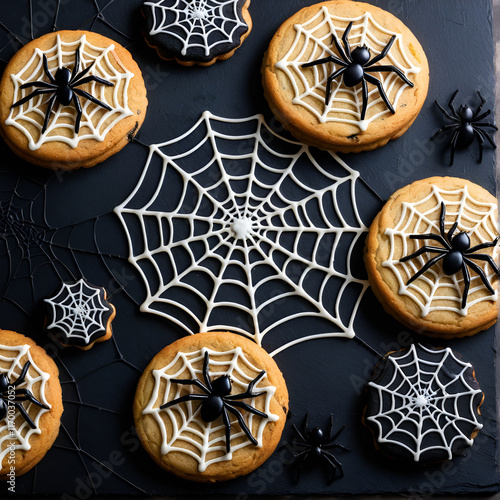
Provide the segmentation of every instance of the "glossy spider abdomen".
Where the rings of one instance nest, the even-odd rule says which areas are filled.
[[[443,272],[447,275],[452,275],[458,272],[462,269],[464,260],[463,255],[470,247],[470,238],[466,232],[460,232],[452,238],[450,243],[452,249],[447,253],[443,259]]]
[[[55,75],[55,80],[58,87],[57,92],[57,99],[63,106],[69,105],[73,97],[73,92],[69,85],[72,74],[68,68],[64,67],[58,69]]]
[[[0,374],[0,394],[6,393],[7,392],[10,385],[10,382],[6,374],[5,373],[1,373],[3,374]]]
[[[212,382],[213,393],[202,403],[200,414],[202,419],[206,422],[211,422],[217,419],[222,414],[224,406],[223,397],[228,396],[231,391],[231,380],[228,375],[223,375]]]

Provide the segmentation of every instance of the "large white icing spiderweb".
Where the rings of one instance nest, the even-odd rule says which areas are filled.
[[[331,62],[314,66],[310,68],[302,68],[303,64],[321,59],[332,55],[339,57],[333,41],[335,35],[342,47],[342,36],[349,22],[354,21],[348,39],[351,49],[361,46],[368,47],[372,58],[380,53],[394,34],[396,39],[388,54],[379,64],[388,64],[396,66],[411,80],[411,76],[419,73],[420,69],[411,60],[405,52],[401,34],[388,30],[377,23],[369,12],[359,17],[351,19],[333,16],[324,5],[315,16],[303,24],[294,25],[296,32],[293,43],[284,58],[277,63],[275,67],[285,72],[292,85],[294,94],[293,103],[304,107],[314,114],[321,123],[330,122],[348,123],[358,126],[363,132],[372,121],[390,112],[385,105],[383,110],[376,112],[371,109],[383,101],[376,87],[368,83],[369,95],[365,120],[361,121],[361,114],[363,101],[361,84],[349,89],[344,85],[341,76],[332,82],[330,100],[326,106],[325,101],[327,78],[340,68]],[[407,84],[393,72],[372,73],[380,81],[394,109]]]
[[[367,230],[358,212],[356,196],[358,173],[350,168],[337,156],[282,138],[269,129],[261,116],[238,120],[223,119],[205,112],[195,126],[183,135],[171,141],[151,146],[149,158],[137,187],[123,204],[115,209],[127,233],[130,247],[129,261],[138,269],[145,283],[147,295],[140,309],[166,317],[189,332],[229,329],[250,337],[260,345],[265,335],[272,330],[295,331],[299,337],[280,346],[273,353],[310,338],[343,336],[353,338],[355,313],[368,284],[365,279],[356,277],[357,266],[353,254],[360,246]]]
[[[26,65],[17,73],[11,76],[14,87],[13,103],[29,95],[36,87],[21,89],[20,86],[28,82],[41,81],[48,81],[43,68],[43,54],[47,56],[50,73],[54,76],[58,68],[65,66],[72,70],[75,62],[76,51],[80,49],[80,72],[94,62],[89,74],[100,77],[114,84],[111,88],[93,81],[80,87],[111,107],[111,112],[83,97],[79,97],[82,110],[80,130],[77,135],[74,130],[77,111],[72,102],[65,107],[56,100],[46,132],[41,133],[48,101],[52,94],[39,95],[20,106],[12,108],[6,123],[19,129],[27,138],[30,150],[37,150],[44,144],[56,141],[65,143],[74,149],[81,140],[88,139],[103,141],[110,130],[122,119],[133,114],[128,105],[128,90],[130,81],[135,75],[125,68],[114,51],[114,45],[100,47],[90,44],[85,35],[72,42],[63,42],[58,34],[55,45],[46,51],[35,47],[33,55]]]
[[[376,424],[378,431],[378,441],[405,448],[417,462],[426,453],[442,449],[450,460],[459,446],[472,444],[471,434],[483,427],[478,420],[478,406],[482,400],[482,393],[477,384],[473,387],[469,380],[472,375],[471,365],[457,358],[451,349],[435,349],[413,344],[404,355],[388,355],[390,377],[385,375],[381,381],[369,382],[370,391],[378,392],[378,411],[366,419]]]
[[[393,271],[399,283],[399,294],[410,297],[422,311],[422,316],[438,310],[452,311],[465,316],[469,308],[482,301],[497,300],[497,290],[494,295],[489,294],[479,275],[470,270],[470,287],[466,306],[463,310],[461,306],[464,283],[462,272],[449,276],[443,273],[442,262],[437,263],[411,284],[407,285],[408,280],[428,261],[437,254],[426,253],[406,262],[400,262],[401,258],[414,252],[423,245],[442,246],[438,243],[427,240],[414,240],[409,238],[411,234],[439,233],[439,219],[441,212],[441,203],[445,202],[446,210],[445,229],[447,233],[454,223],[458,222],[456,233],[464,231],[469,234],[472,246],[494,240],[497,235],[497,204],[478,201],[471,196],[466,187],[455,191],[444,191],[433,185],[431,193],[425,198],[414,203],[403,203],[401,216],[395,228],[388,228],[385,233],[390,239],[390,253],[383,265]],[[494,270],[485,262],[474,260],[484,271],[488,280],[494,287],[497,280]],[[444,298],[443,295],[446,290],[453,292]],[[494,259],[498,254],[498,246],[494,251]],[[484,250],[477,253],[483,253],[488,250]]]
[[[57,295],[45,300],[52,311],[52,322],[46,326],[47,330],[51,330],[55,328],[63,331],[66,338],[70,339],[74,338],[80,340],[85,345],[91,343],[95,336],[101,336],[105,334],[107,327],[107,321],[110,309],[108,305],[104,303],[101,294],[101,289],[98,287],[91,287],[82,278],[74,283],[63,283],[61,288]]]
[[[212,380],[222,375],[230,376],[232,384],[232,394],[240,394],[246,391],[250,382],[260,374],[261,370],[254,366],[245,356],[240,347],[233,350],[220,352],[204,348],[198,351],[187,353],[179,352],[171,363],[163,369],[153,371],[155,383],[151,399],[142,414],[151,414],[161,429],[162,440],[161,453],[166,454],[175,451],[187,454],[198,462],[198,469],[201,473],[212,463],[231,460],[234,452],[247,446],[254,446],[240,427],[236,417],[229,412],[231,427],[231,451],[226,453],[225,426],[221,417],[212,422],[204,422],[200,417],[201,406],[200,401],[188,401],[160,410],[162,404],[193,392],[202,393],[199,389],[190,386],[172,383],[172,379],[198,379],[205,384],[202,373],[205,352],[209,352],[210,368],[209,373]],[[254,387],[254,391],[263,394],[246,400],[248,404],[266,414],[266,418],[241,410],[245,423],[257,442],[258,448],[263,446],[262,436],[267,423],[277,421],[279,417],[270,412],[270,403],[276,389],[264,376]],[[167,428],[172,428],[169,434]]]
[[[26,362],[30,361],[31,365],[25,377],[25,383],[17,387],[17,389],[27,389],[42,403],[50,407],[45,396],[45,385],[50,375],[39,369],[32,359],[28,345],[16,346],[0,345],[0,373],[5,373],[11,382],[15,382],[19,376]],[[32,447],[29,442],[32,435],[42,433],[38,425],[42,415],[49,411],[28,401],[21,403],[37,427],[33,430],[17,409],[15,414],[14,425],[9,424],[8,415],[0,421],[0,470],[8,468],[5,458],[11,450],[28,450]]]
[[[217,45],[233,42],[235,31],[247,25],[240,19],[239,12],[240,7],[244,2],[240,0],[160,0],[143,2],[151,8],[153,16],[153,25],[149,35],[163,34],[171,36],[179,40],[182,44],[181,55],[186,55],[189,50],[195,48],[202,49],[207,57]]]

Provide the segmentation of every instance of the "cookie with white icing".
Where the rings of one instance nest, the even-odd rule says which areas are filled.
[[[116,314],[116,309],[107,299],[107,291],[102,287],[96,286],[83,279],[73,282],[64,282],[55,295],[44,300],[46,307],[46,324],[45,329],[57,339],[63,346],[75,346],[83,350],[90,350],[96,342],[103,342],[112,338],[112,322]]]
[[[63,411],[61,387],[58,377],[58,368],[45,351],[29,338],[11,331],[0,330],[0,481],[18,477],[26,473],[40,461],[51,447],[59,432],[60,419]]]
[[[271,109],[283,126],[302,142],[325,149],[341,152],[356,152],[375,149],[400,136],[408,129],[416,118],[426,98],[429,80],[429,71],[426,56],[418,40],[402,22],[391,14],[377,7],[365,3],[343,0],[333,0],[306,7],[285,21],[274,36],[265,55],[262,68],[264,92]]]
[[[449,177],[434,177],[414,182],[393,194],[371,225],[365,248],[365,261],[372,289],[386,310],[407,327],[421,333],[444,338],[470,336],[493,325],[497,318],[497,287],[500,271],[496,263],[498,258],[498,224],[497,201],[494,196],[481,187],[464,179]]]
[[[85,31],[61,31],[47,34],[27,44],[15,54],[5,69],[0,85],[0,133],[10,148],[20,157],[31,163],[51,169],[71,170],[82,167],[91,167],[121,150],[136,134],[145,117],[147,106],[146,90],[140,69],[128,51],[116,42],[96,33]]]
[[[461,356],[448,348],[437,348],[413,344],[409,348],[388,353],[378,365],[367,387],[367,402],[363,419],[365,424],[373,433],[377,447],[394,459],[413,462],[423,465],[449,460],[473,444],[473,440],[482,427],[480,415],[480,409],[484,396],[475,377],[472,365],[462,360]]]
[[[262,464],[273,452],[279,442],[285,422],[288,405],[288,393],[283,377],[275,362],[264,350],[249,340],[228,332],[212,332],[192,335],[181,339],[166,347],[155,356],[144,372],[139,382],[134,402],[134,419],[139,438],[143,446],[157,464],[180,477],[199,482],[223,481],[247,474]]]
[[[210,66],[218,60],[225,60],[231,57],[249,34],[252,28],[252,21],[248,9],[251,0],[152,0],[144,2],[142,9],[145,20],[145,26],[144,33],[146,41],[150,47],[154,48],[162,59],[176,61],[180,64],[187,66],[197,65],[204,66]]]

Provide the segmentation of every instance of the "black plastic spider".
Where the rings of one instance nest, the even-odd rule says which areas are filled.
[[[202,419],[206,422],[211,422],[222,416],[223,421],[226,429],[226,451],[230,454],[230,441],[231,425],[228,413],[229,412],[236,416],[240,426],[252,444],[257,445],[258,443],[245,423],[242,415],[238,409],[239,408],[264,418],[269,418],[266,414],[254,408],[241,400],[256,397],[266,392],[253,393],[253,387],[266,375],[264,370],[250,382],[246,391],[239,394],[230,395],[232,383],[229,375],[222,375],[212,381],[209,375],[209,355],[207,350],[204,357],[203,372],[204,385],[199,379],[172,379],[170,382],[185,385],[193,385],[202,390],[204,394],[193,393],[185,395],[164,404],[159,409],[164,409],[186,401],[198,400],[202,401],[200,413]]]
[[[333,424],[333,415],[330,415],[329,425],[325,433],[321,428],[317,427],[310,430],[308,424],[308,415],[306,413],[303,424],[303,432],[300,432],[298,428],[293,423],[292,426],[300,441],[291,441],[290,444],[295,447],[303,448],[294,455],[297,460],[295,463],[295,481],[298,482],[300,478],[300,473],[301,469],[307,460],[321,460],[325,461],[331,473],[329,482],[332,482],[338,469],[341,477],[343,474],[342,464],[337,459],[329,450],[335,448],[339,448],[343,450],[349,451],[346,447],[335,442],[345,428],[345,424],[335,435],[332,436]]]
[[[450,166],[453,166],[455,150],[458,147],[465,148],[471,145],[477,135],[479,142],[479,151],[480,153],[478,163],[482,162],[484,140],[487,139],[494,149],[497,146],[490,136],[480,127],[488,127],[499,130],[494,124],[479,121],[490,115],[491,109],[481,114],[480,113],[486,101],[478,90],[478,95],[481,101],[475,112],[466,104],[461,105],[458,111],[455,109],[454,102],[459,90],[456,90],[448,104],[451,111],[451,116],[436,100],[435,103],[443,114],[453,122],[441,128],[432,136],[431,141],[438,135],[448,131],[453,132],[447,146],[451,146]]]
[[[80,71],[80,47],[75,54],[75,62],[72,72],[66,67],[58,68],[54,78],[49,70],[47,56],[43,54],[43,65],[44,73],[50,82],[39,81],[29,82],[24,84],[19,88],[24,89],[32,87],[38,87],[31,93],[13,104],[12,107],[20,106],[29,100],[40,95],[47,94],[54,94],[49,98],[42,130],[43,134],[47,129],[51,113],[56,99],[62,106],[68,106],[72,100],[77,111],[77,115],[75,123],[75,133],[79,132],[82,113],[81,105],[78,96],[85,98],[111,112],[112,108],[82,89],[75,88],[93,81],[108,86],[114,86],[114,83],[108,81],[94,75],[86,76],[95,63],[95,60],[86,68]]]
[[[49,409],[49,407],[37,400],[28,389],[17,389],[15,388],[25,383],[25,377],[32,362],[27,361],[23,367],[19,376],[15,381],[11,383],[8,377],[5,373],[0,374],[0,420],[1,420],[7,417],[9,405],[14,405],[32,429],[37,427],[26,411],[22,403],[25,401],[29,401],[44,409]]]
[[[421,255],[426,252],[435,253],[439,254],[430,260],[408,280],[407,285],[413,282],[435,264],[442,259],[443,261],[443,272],[448,275],[453,275],[461,270],[464,278],[464,288],[462,300],[462,310],[466,306],[470,283],[470,275],[467,265],[476,272],[480,277],[483,283],[491,294],[495,293],[482,268],[470,259],[475,259],[488,262],[496,274],[500,277],[500,270],[490,255],[486,254],[475,254],[474,252],[487,248],[492,248],[499,242],[500,236],[498,236],[492,241],[479,244],[471,248],[469,235],[464,230],[454,235],[459,222],[455,222],[446,234],[445,227],[446,208],[444,202],[441,203],[440,226],[440,234],[431,233],[410,235],[410,239],[427,239],[439,242],[444,247],[438,247],[426,245],[422,247],[413,253],[400,259],[400,262],[405,262]]]
[[[330,97],[332,81],[339,76],[343,75],[343,82],[346,87],[353,87],[362,82],[362,90],[363,102],[361,116],[361,120],[365,119],[368,101],[368,93],[367,82],[376,86],[388,109],[393,113],[396,113],[385,92],[381,81],[368,73],[387,72],[395,72],[408,86],[413,87],[414,85],[404,74],[401,70],[392,65],[386,65],[372,66],[387,55],[397,36],[392,36],[388,43],[379,54],[370,60],[370,50],[365,46],[358,46],[351,53],[351,48],[347,38],[354,22],[350,22],[343,34],[342,39],[344,49],[340,44],[336,36],[332,37],[341,59],[333,55],[303,64],[302,67],[306,68],[325,63],[332,62],[342,67],[330,75],[327,79],[325,103],[328,107]]]

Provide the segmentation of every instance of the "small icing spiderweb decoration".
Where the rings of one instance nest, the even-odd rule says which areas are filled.
[[[354,321],[359,303],[368,285],[366,280],[355,276],[356,263],[362,258],[354,252],[361,247],[367,229],[360,217],[356,200],[358,172],[351,169],[338,157],[283,138],[271,131],[260,116],[237,120],[222,119],[205,112],[193,128],[180,137],[168,142],[151,146],[149,158],[137,187],[123,204],[115,209],[127,233],[130,250],[129,260],[139,271],[146,286],[147,295],[140,309],[166,317],[189,332],[229,329],[250,337],[260,345],[265,335],[274,329],[284,335],[303,335],[278,347],[272,355],[298,342],[319,337],[354,337]],[[292,328],[302,320],[308,320],[307,337],[301,327]]]
[[[227,454],[225,438],[225,426],[221,417],[212,422],[204,422],[200,416],[201,406],[199,401],[189,401],[161,410],[161,405],[191,392],[189,386],[171,383],[172,379],[198,379],[203,382],[202,370],[205,352],[208,351],[210,358],[210,378],[224,374],[230,376],[234,394],[246,392],[249,384],[261,371],[250,363],[239,347],[229,351],[219,352],[204,348],[198,351],[187,353],[179,352],[171,363],[163,369],[153,371],[155,383],[151,399],[142,414],[152,414],[161,429],[162,439],[161,453],[166,454],[173,451],[184,453],[194,458],[198,463],[198,471],[203,472],[212,463],[231,460],[234,452],[245,447],[253,445],[240,427],[235,416],[230,413],[231,431],[231,451]],[[255,391],[263,394],[248,400],[249,405],[267,414],[268,418],[264,418],[246,411],[242,412],[245,423],[258,443],[258,448],[263,446],[262,438],[266,423],[276,421],[280,417],[270,412],[270,403],[276,389],[264,376],[255,387]]]
[[[411,298],[422,311],[422,317],[433,311],[453,311],[466,317],[469,308],[482,301],[497,300],[497,290],[494,295],[490,295],[476,272],[470,274],[470,288],[466,306],[463,310],[461,306],[464,284],[462,272],[449,276],[442,271],[442,263],[433,266],[410,285],[405,284],[434,254],[426,253],[419,257],[403,263],[399,259],[412,253],[422,246],[435,244],[426,240],[413,240],[408,237],[412,234],[439,233],[439,221],[442,201],[446,206],[446,214],[445,229],[447,233],[455,221],[459,223],[456,232],[466,231],[471,239],[471,246],[494,240],[497,235],[497,203],[487,203],[476,200],[469,193],[467,187],[454,191],[446,191],[433,186],[431,193],[425,198],[415,203],[403,203],[402,213],[399,221],[394,229],[388,228],[385,233],[390,239],[390,253],[383,265],[393,271],[399,283],[399,294]],[[489,282],[495,287],[497,280],[496,274],[491,267],[483,262],[477,264],[483,269]],[[443,290],[452,290],[452,295],[443,296]],[[498,247],[495,247],[493,258],[498,256]]]
[[[191,49],[201,49],[207,57],[219,44],[232,43],[236,31],[247,26],[241,19],[238,11],[245,2],[240,0],[160,0],[155,2],[144,2],[145,6],[151,7],[153,15],[153,26],[149,35],[164,34],[174,37],[182,43],[181,55],[186,55]]]
[[[24,384],[17,387],[20,389],[27,389],[41,402],[50,407],[45,396],[45,385],[50,375],[40,370],[34,362],[29,351],[29,345],[17,346],[12,346],[0,345],[0,373],[5,373],[11,382],[16,380],[19,376],[25,363],[30,360],[31,365],[26,375]],[[36,426],[33,430],[28,423],[17,410],[14,422],[14,426],[10,427],[7,417],[0,421],[0,472],[3,465],[8,468],[5,458],[11,449],[11,443],[15,442],[12,447],[17,450],[28,450],[32,447],[29,442],[32,435],[41,433],[38,424],[42,415],[50,410],[44,409],[30,402],[23,403],[25,409]],[[4,444],[7,440],[9,444]]]
[[[81,279],[74,284],[63,283],[60,292],[55,296],[44,301],[52,307],[53,321],[45,327],[49,330],[56,328],[63,331],[67,339],[75,338],[81,340],[85,346],[90,344],[94,338],[102,332],[106,332],[107,324],[107,319],[110,309],[103,301],[101,295],[101,289],[89,286],[83,279]]]
[[[388,30],[377,23],[369,12],[359,17],[351,19],[333,16],[324,5],[315,16],[305,23],[295,25],[296,35],[291,47],[283,59],[275,67],[284,71],[293,87],[294,93],[293,103],[304,107],[314,114],[321,123],[330,122],[348,123],[358,126],[362,131],[366,130],[369,124],[381,116],[390,112],[384,105],[382,110],[375,112],[372,108],[383,101],[376,87],[369,84],[369,96],[365,120],[361,121],[361,114],[363,101],[361,84],[351,89],[342,84],[342,78],[337,78],[332,82],[331,95],[328,105],[325,104],[326,86],[328,76],[338,69],[333,62],[304,69],[301,65],[332,55],[338,57],[333,40],[335,35],[342,46],[341,38],[349,22],[354,21],[348,40],[352,49],[362,45],[368,47],[372,57],[380,54],[392,35],[396,35],[396,41],[383,61],[396,66],[411,80],[411,75],[418,74],[420,70],[405,53],[401,34]],[[393,72],[375,73],[394,108],[407,85]]]
[[[95,61],[89,74],[98,76],[114,84],[111,88],[95,82],[88,83],[89,93],[111,107],[111,112],[85,98],[81,100],[82,112],[80,132],[75,134],[74,129],[76,117],[76,111],[73,104],[63,106],[59,103],[55,104],[47,130],[42,135],[42,129],[47,105],[50,95],[41,95],[30,100],[20,107],[12,108],[6,123],[19,129],[27,138],[30,150],[37,150],[44,144],[55,141],[67,143],[72,148],[76,148],[81,140],[88,139],[103,141],[110,130],[122,119],[133,114],[128,105],[128,90],[129,84],[134,75],[122,65],[114,50],[114,45],[102,48],[90,44],[84,35],[79,39],[72,42],[63,42],[58,34],[56,44],[44,52],[37,47],[28,63],[16,74],[11,75],[14,88],[13,103],[28,95],[33,89],[19,89],[22,84],[35,81],[47,81],[43,68],[43,53],[47,56],[50,72],[54,76],[58,67],[65,66],[72,70],[74,64],[76,51],[80,50],[81,59],[80,68],[86,68]]]
[[[395,353],[387,357],[388,371],[377,380],[369,382],[369,390],[378,392],[376,414],[367,417],[367,421],[374,422],[378,431],[378,441],[404,448],[410,453],[414,461],[425,460],[427,454],[440,450],[449,460],[459,449],[472,444],[471,434],[483,427],[478,421],[477,409],[482,400],[482,393],[477,384],[473,387],[469,381],[472,376],[471,364],[458,359],[450,348],[436,349],[413,344],[404,354]]]

